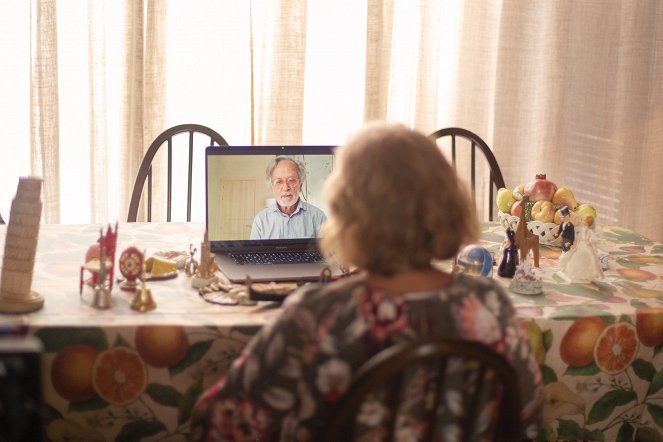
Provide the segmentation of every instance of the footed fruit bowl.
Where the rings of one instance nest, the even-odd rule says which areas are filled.
[[[548,223],[534,220],[527,222],[527,227],[529,231],[539,236],[539,243],[542,244],[556,246],[561,246],[561,237],[557,237],[553,236],[558,232],[559,225],[555,223]],[[505,229],[509,227],[516,231],[520,221],[519,217],[499,211],[498,214],[498,218],[500,223]]]
[[[582,223],[591,226],[597,217],[596,209],[588,203],[581,204],[577,201],[572,191],[568,188],[558,188],[556,184],[546,179],[546,174],[536,174],[535,180],[525,184],[521,184],[512,190],[503,187],[498,190],[495,201],[499,211],[498,216],[500,223],[505,229],[510,227],[515,231],[518,227],[521,215],[526,222],[528,230],[538,236],[540,244],[556,246],[561,246],[562,238],[555,237],[565,216],[569,216],[574,224]]]

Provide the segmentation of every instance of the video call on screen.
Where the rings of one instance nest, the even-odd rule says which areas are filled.
[[[266,175],[266,168],[275,155],[248,155],[210,155],[207,160],[207,211],[208,236],[210,241],[242,241],[249,240],[251,225],[256,214],[275,200]],[[301,188],[300,198],[328,213],[322,197],[323,184],[333,167],[333,155],[329,153],[319,154],[288,155],[303,163],[306,170],[306,178]]]

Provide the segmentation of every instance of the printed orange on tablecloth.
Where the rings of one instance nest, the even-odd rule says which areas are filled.
[[[638,344],[635,327],[631,324],[626,322],[622,322],[608,326],[602,331],[597,340],[594,349],[594,359],[597,366],[604,372],[610,374],[616,374],[621,372],[631,365],[637,352]]]
[[[145,365],[138,353],[127,347],[116,347],[101,353],[97,358],[93,370],[93,386],[98,395],[107,402],[116,405],[126,405],[136,400],[145,389],[147,382],[147,373]]]

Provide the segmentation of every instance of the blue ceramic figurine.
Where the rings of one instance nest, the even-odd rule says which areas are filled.
[[[503,256],[498,268],[498,275],[504,277],[513,277],[515,273],[518,262],[518,252],[515,240],[515,232],[510,227],[506,229],[507,238],[504,241]]]

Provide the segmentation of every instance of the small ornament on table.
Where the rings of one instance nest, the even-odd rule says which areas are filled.
[[[92,307],[99,309],[107,309],[111,307],[111,292],[109,280],[108,263],[106,256],[106,248],[103,244],[100,249],[99,265],[94,288],[93,286],[94,292],[92,304]]]
[[[144,258],[143,253],[137,248],[133,246],[130,246],[121,253],[119,260],[119,269],[124,278],[124,279],[120,284],[120,288],[125,291],[135,291],[138,286],[137,282],[141,275]]]
[[[524,260],[527,255],[531,252],[533,255],[535,267],[539,267],[539,252],[540,240],[539,236],[529,231],[525,217],[525,210],[520,210],[518,226],[515,232],[515,241],[519,250],[520,260]],[[529,201],[528,196],[523,196],[520,204],[524,207]],[[545,175],[543,175],[543,179],[545,180]]]
[[[198,269],[199,265],[194,256],[198,250],[191,244],[189,246],[189,257],[186,262],[184,267],[186,275],[191,277],[195,275]]]
[[[515,240],[515,232],[510,227],[506,229],[506,238],[503,243],[503,248],[502,257],[498,269],[498,275],[504,277],[513,277],[515,273],[518,262],[518,251]]]
[[[537,295],[542,293],[543,285],[542,278],[536,274],[529,261],[529,254],[524,257],[521,264],[517,266],[516,270],[509,288],[514,293],[525,295]]]
[[[117,240],[118,224],[116,223],[114,232],[109,224],[105,235],[102,228],[100,231],[100,236],[97,242],[89,247],[86,253],[85,260],[85,264],[80,267],[79,294],[82,296],[83,286],[87,285],[91,287],[95,287],[97,283],[100,251],[103,246],[105,251],[106,261],[105,266],[109,275],[108,282],[109,291],[112,291],[113,283],[114,268],[115,252]],[[84,273],[86,271],[90,272],[91,276],[85,280]]]
[[[210,243],[209,243],[207,231],[205,231],[204,238],[201,244],[201,250],[200,263],[195,274],[192,278],[192,287],[197,288],[204,287],[218,280],[214,274],[217,268],[213,257],[214,255],[210,253]]]
[[[132,309],[140,312],[144,312],[152,310],[156,308],[156,304],[152,296],[151,291],[147,286],[145,280],[145,263],[143,262],[141,275],[140,280],[140,288],[136,290],[136,293],[130,305]]]
[[[596,242],[593,237],[594,233],[588,225],[583,222],[583,225],[579,228],[578,241],[574,241],[568,250],[559,257],[558,262],[561,271],[561,275],[567,280],[574,283],[588,283],[603,278],[603,273],[602,264],[599,257],[599,252],[596,246]]]
[[[161,280],[171,279],[177,277],[177,262],[158,256],[154,255],[145,260],[145,277],[146,281]]]
[[[456,261],[457,269],[453,270],[473,276],[492,277],[494,260],[493,254],[486,248],[475,244],[471,244],[463,248],[461,252],[458,255]]]
[[[555,237],[562,236],[561,247],[563,252],[568,252],[574,244],[575,240],[575,228],[573,223],[571,220],[569,208],[565,206],[560,210],[561,222]]]

